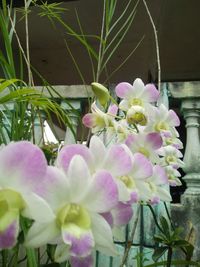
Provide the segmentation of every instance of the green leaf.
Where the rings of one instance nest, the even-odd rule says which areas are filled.
[[[159,243],[162,243],[166,241],[165,236],[164,237],[161,233],[160,235],[154,235],[154,240]]]
[[[171,234],[171,230],[170,232],[171,228],[167,220],[164,216],[161,216],[160,219],[160,224],[163,231],[167,238],[167,240],[168,238],[170,242]]]
[[[0,79],[0,92],[2,92],[3,91],[11,85],[14,85],[15,83],[21,81],[17,79],[12,79],[8,80]]]
[[[194,247],[192,244],[188,244],[190,245],[184,247],[186,251],[186,260],[191,260],[191,259],[193,255]]]
[[[188,241],[180,239],[175,241],[174,240],[174,245],[172,246],[177,247],[184,247],[192,245],[188,242]]]
[[[156,261],[167,251],[168,247],[159,247],[155,249],[153,254],[152,257],[154,261]]]

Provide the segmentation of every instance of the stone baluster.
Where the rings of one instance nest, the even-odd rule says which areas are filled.
[[[190,242],[194,247],[193,260],[200,260],[200,223],[199,225],[200,217],[200,134],[199,130],[200,122],[200,82],[178,82],[169,84],[170,90],[174,98],[181,100],[181,106],[182,112],[186,122],[186,143],[184,157],[184,161],[185,165],[184,169],[185,175],[183,178],[186,183],[187,188],[181,198],[181,203],[177,204],[171,205],[171,209],[172,217],[177,226],[182,226],[184,230],[184,235]],[[181,255],[177,255],[176,258],[180,259]]]
[[[187,136],[185,152],[184,159],[185,167],[183,168],[186,174],[183,178],[186,182],[187,188],[184,194],[184,197],[189,196],[187,197],[194,196],[199,196],[200,198],[200,142],[199,129],[200,123],[199,125],[200,119],[200,101],[198,98],[194,99],[193,98],[191,99],[183,99],[182,102],[182,110],[184,117],[186,121],[186,126]]]

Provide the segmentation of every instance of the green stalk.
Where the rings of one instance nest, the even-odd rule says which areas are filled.
[[[26,248],[27,262],[27,266],[30,267],[38,267],[37,259],[35,251],[35,249],[30,248]],[[28,231],[28,227],[27,222],[24,218],[20,218],[20,225],[22,230],[24,234],[25,237]]]
[[[166,267],[171,267],[172,255],[173,252],[171,247],[168,248],[167,259],[167,263]]]
[[[147,204],[147,205],[149,208],[151,212],[154,219],[156,225],[160,231],[160,232],[164,234],[164,233],[157,220],[156,215],[151,205]]]
[[[8,250],[3,250],[1,251],[2,259],[2,267],[7,267],[8,255]]]

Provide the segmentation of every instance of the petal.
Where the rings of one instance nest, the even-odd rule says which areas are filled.
[[[131,170],[132,166],[131,152],[126,145],[113,145],[109,150],[106,156],[104,164],[104,168],[110,172],[111,172],[114,177],[116,177],[121,176],[126,174]]]
[[[82,122],[86,127],[91,128],[95,127],[96,125],[96,120],[94,114],[91,113],[87,113],[89,114],[84,115],[82,119]]]
[[[17,239],[19,231],[19,218],[18,216],[15,220],[10,223],[6,229],[2,232],[0,232],[0,249],[6,249],[14,247],[17,242]]]
[[[148,102],[155,102],[157,101],[159,96],[159,92],[156,87],[152,84],[148,84],[145,86],[145,90],[144,93],[147,98],[148,98]]]
[[[112,228],[113,226],[113,217],[111,213],[112,212],[104,212],[106,213],[101,213],[101,217],[102,215],[103,217],[108,223]]]
[[[141,181],[136,180],[136,186],[139,192],[139,199],[142,201],[147,201],[151,199],[152,197],[152,192],[150,188],[148,183]]]
[[[158,185],[167,184],[168,182],[168,178],[167,176],[164,168],[158,165],[155,165],[153,168],[153,178],[154,176],[153,180],[156,185]]]
[[[47,163],[44,155],[42,151],[36,146],[30,143],[25,141],[20,141],[22,142],[11,143],[0,150],[0,179],[5,186],[9,186],[16,189],[24,188],[34,190],[37,185],[41,182],[44,176],[46,171]],[[4,178],[7,177],[7,179]]]
[[[127,111],[130,107],[129,101],[127,99],[123,99],[119,104],[119,108],[124,111]]]
[[[121,180],[117,180],[118,189],[119,197],[119,201],[126,202],[131,200],[130,192],[129,191],[126,185]]]
[[[135,153],[133,156],[133,167],[131,173],[130,173],[133,178],[139,180],[137,179],[142,179],[142,180],[147,178],[151,176],[153,172],[152,165],[151,163],[143,154],[139,153]]]
[[[98,169],[102,164],[106,154],[106,150],[105,146],[99,137],[98,137],[94,135],[94,137],[93,135],[90,141],[90,145],[89,148],[92,154],[94,161],[94,169]]]
[[[81,258],[79,257],[72,257],[70,258],[70,262],[72,267],[93,267],[93,260],[94,262],[92,255],[89,255],[89,256]]]
[[[116,86],[115,91],[117,96],[121,98],[124,98],[128,96],[131,92],[133,90],[133,86],[130,84],[126,82],[121,82],[123,83],[120,83]]]
[[[154,133],[150,133],[146,135],[146,141],[150,143],[151,147],[156,150],[157,149],[159,149],[162,145],[162,139],[160,134],[158,133],[152,132]]]
[[[55,262],[61,263],[67,261],[69,258],[69,246],[65,244],[60,244],[58,245],[57,245],[54,256]]]
[[[76,225],[74,224],[67,224],[62,227],[62,236],[64,243],[70,246],[70,247],[69,251],[71,256],[85,257],[91,254],[91,252],[94,246],[94,240],[92,232],[89,228],[89,230],[82,229]]]
[[[133,210],[131,205],[130,204],[126,204],[121,202],[119,202],[117,206],[112,210],[112,213],[115,227],[116,226],[122,226],[128,224],[131,219],[133,215]]]
[[[110,105],[108,109],[107,114],[112,114],[110,115],[116,116],[118,111],[118,106],[115,104],[111,105]]]
[[[135,80],[133,84],[134,97],[138,97],[138,96],[142,95],[143,92],[145,87],[144,88],[144,84],[143,81],[139,78],[135,79]]]
[[[129,134],[125,142],[125,143],[128,147],[132,147],[131,146],[137,139],[137,135],[135,134]]]
[[[169,110],[168,114],[167,119],[171,126],[179,126],[180,124],[180,120],[176,113],[172,110]]]
[[[83,199],[82,198],[82,203],[86,206],[88,210],[100,213],[106,212],[113,208],[117,204],[118,200],[118,192],[117,185],[113,178],[110,174],[109,172],[103,170],[98,172],[97,172],[93,179],[92,183],[91,183],[87,193]]]
[[[117,255],[117,252],[114,244],[113,239],[112,231],[110,226],[102,216],[98,214],[91,214],[92,224],[92,230],[95,241],[95,248],[106,255],[115,256]]]
[[[55,216],[50,206],[49,205],[44,199],[37,195],[33,193],[28,193],[30,194],[25,194],[24,193],[23,198],[26,204],[26,207],[23,209],[22,214],[24,216],[35,220],[39,222],[46,222],[54,220]]]
[[[158,187],[157,190],[156,194],[160,199],[161,200],[167,202],[171,202],[172,200],[171,196],[168,190],[161,187]]]
[[[45,190],[42,195],[43,197],[48,203],[51,207],[53,211],[57,211],[57,209],[64,205],[67,202],[69,202],[69,191],[70,189],[66,177],[65,173],[61,170],[53,166],[48,166],[44,181],[43,188],[45,188]]]
[[[49,243],[60,235],[60,231],[57,226],[55,222],[55,221],[51,223],[42,223],[34,222],[30,229],[29,230],[26,236],[25,243],[24,245],[28,247],[34,247],[34,248],[42,246],[47,244],[48,243]]]
[[[91,182],[91,177],[90,172],[87,165],[85,161],[81,156],[77,155],[73,157],[70,163],[67,175],[68,183],[69,181],[70,195],[70,201],[76,203],[80,202],[80,201],[87,191],[88,189],[88,187]]]
[[[66,172],[67,172],[69,165],[72,159],[75,155],[79,155],[83,157],[81,158],[84,158],[86,162],[90,163],[92,159],[89,149],[86,146],[77,144],[72,144],[74,145],[69,145],[62,148],[60,152],[58,153],[58,157],[56,163],[58,167],[62,169]]]

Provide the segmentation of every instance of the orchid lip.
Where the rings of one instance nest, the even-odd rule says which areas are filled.
[[[62,207],[57,214],[57,223],[59,227],[62,227],[63,225],[74,224],[78,226],[83,229],[90,229],[91,224],[91,220],[89,214],[85,208],[84,208],[80,205],[73,203],[69,203],[71,204],[67,204]]]
[[[1,232],[5,231],[10,224],[17,218],[25,206],[25,202],[24,201],[19,193],[10,189],[4,189],[0,190],[0,232]]]

